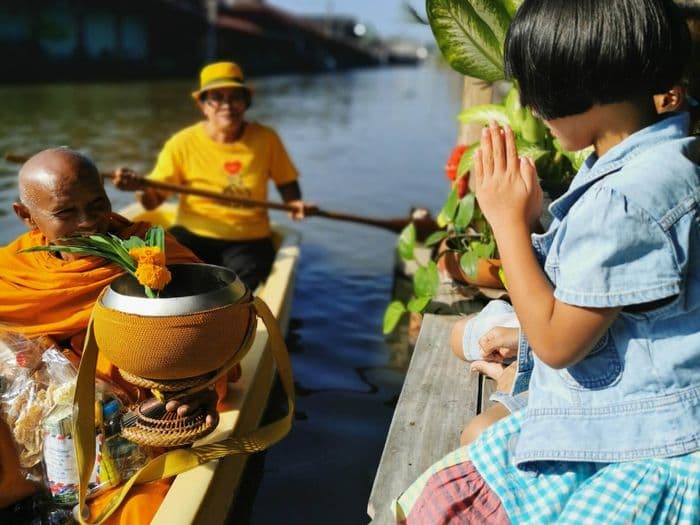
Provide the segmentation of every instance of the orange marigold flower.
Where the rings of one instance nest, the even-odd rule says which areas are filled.
[[[139,265],[144,263],[149,264],[163,266],[165,263],[165,256],[158,246],[147,246],[145,247],[138,247],[130,249],[128,253]]]
[[[166,286],[171,280],[171,273],[165,266],[147,263],[140,263],[137,267],[135,275],[139,283],[152,289],[156,290],[160,290]]]

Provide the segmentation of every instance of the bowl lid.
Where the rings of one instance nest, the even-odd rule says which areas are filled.
[[[190,314],[205,310],[226,306],[238,302],[247,293],[247,288],[234,271],[224,267],[213,265],[192,263],[167,265],[173,277],[171,281],[161,292],[157,299],[145,297],[144,287],[130,274],[123,275],[113,281],[102,296],[101,305],[125,313],[147,316],[166,316]]]

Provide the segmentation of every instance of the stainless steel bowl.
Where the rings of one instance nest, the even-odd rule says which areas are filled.
[[[144,287],[133,276],[126,274],[114,280],[102,297],[101,302],[103,306],[126,313],[157,317],[188,314],[224,306],[238,302],[246,293],[246,286],[233,271],[221,266],[194,263],[192,264],[176,264],[167,266],[172,274],[172,280],[161,292],[159,298],[154,299],[145,297]]]

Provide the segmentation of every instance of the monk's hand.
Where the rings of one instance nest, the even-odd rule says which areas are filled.
[[[292,200],[285,203],[295,208],[287,214],[292,220],[299,221],[303,220],[307,216],[313,215],[317,210],[318,212],[318,207],[314,204],[306,202],[302,200]]]
[[[219,415],[216,409],[217,401],[217,396],[215,391],[211,389],[205,389],[205,390],[180,398],[169,400],[165,406],[166,411],[176,412],[178,416],[184,417],[193,413],[200,409],[206,413],[206,422],[209,424],[218,424]]]
[[[135,191],[142,190],[144,186],[143,183],[144,179],[134,171],[129,168],[123,167],[115,170],[112,180],[114,186],[123,191]]]
[[[496,326],[491,329],[479,339],[479,344],[484,361],[501,362],[508,358],[516,357],[519,343],[519,328]]]
[[[515,222],[525,222],[530,227],[542,212],[542,191],[539,185],[535,165],[530,159],[518,157],[515,135],[508,125],[502,129],[495,121],[491,121],[488,127],[483,129],[479,148],[475,154],[473,171],[476,196],[481,209],[494,230],[508,227]]]

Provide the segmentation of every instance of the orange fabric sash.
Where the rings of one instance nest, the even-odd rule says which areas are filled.
[[[46,240],[37,229],[22,235],[0,250],[0,328],[18,332],[30,337],[49,335],[60,341],[66,340],[85,330],[93,306],[101,290],[124,271],[106,259],[90,256],[71,261],[65,261],[48,252],[37,252],[17,254],[18,250],[46,244]],[[110,231],[124,239],[134,235],[143,237],[150,225],[144,222],[132,223],[123,217],[112,213]],[[186,248],[177,243],[171,236],[166,235],[166,255],[168,264],[192,262],[198,262],[196,256]]]

